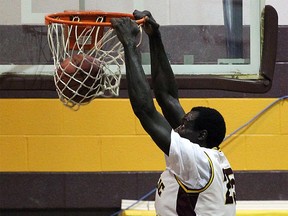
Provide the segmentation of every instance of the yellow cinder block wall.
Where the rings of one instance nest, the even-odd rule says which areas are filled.
[[[0,171],[4,172],[49,171],[55,172],[70,171],[160,171],[165,168],[163,155],[143,129],[133,113],[128,99],[112,98],[114,99],[96,99],[88,105],[81,107],[79,111],[73,111],[66,107],[57,99],[0,99]],[[288,150],[288,101],[283,100],[276,104],[253,123],[228,139],[221,146],[229,159],[234,170],[288,170],[287,154]],[[200,99],[181,99],[181,103],[187,112],[194,106],[209,106],[218,109],[226,119],[228,135],[248,121],[268,105],[277,99],[273,98],[239,98],[235,99],[227,98],[202,98]]]

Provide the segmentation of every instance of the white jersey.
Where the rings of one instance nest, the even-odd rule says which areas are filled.
[[[169,156],[165,156],[166,164],[166,170],[162,173],[158,183],[158,189],[156,192],[155,206],[157,215],[164,216],[236,216],[235,182],[233,173],[229,163],[224,154],[218,150],[203,148],[196,144],[191,143],[188,139],[182,138],[177,133],[172,130],[171,135],[171,143]]]

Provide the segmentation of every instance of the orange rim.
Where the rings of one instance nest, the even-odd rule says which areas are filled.
[[[50,14],[45,16],[45,24],[48,25],[54,23],[64,24],[68,25],[87,26],[106,26],[111,27],[112,25],[110,21],[111,18],[115,18],[128,17],[134,20],[134,16],[132,14],[126,13],[110,12],[106,12],[95,10],[97,11],[67,11],[56,13]],[[105,22],[97,22],[96,23],[95,18],[99,16],[102,16],[106,18]],[[84,21],[73,21],[69,20],[74,16],[77,16],[84,19],[82,20]],[[144,23],[144,18],[137,20],[137,24],[141,24]]]

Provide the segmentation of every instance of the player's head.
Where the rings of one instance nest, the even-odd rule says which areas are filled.
[[[226,127],[224,119],[222,115],[216,110],[212,108],[206,107],[195,107],[191,109],[191,112],[197,112],[198,114],[197,118],[195,118],[194,123],[194,130],[200,131],[202,130],[206,130],[207,132],[206,143],[208,148],[218,147],[220,145],[224,138],[226,133]]]
[[[212,108],[204,107],[193,107],[191,111],[184,116],[182,124],[176,129],[180,136],[189,139],[191,142],[199,144],[201,146],[209,148],[218,147],[224,139],[226,131],[225,121],[221,114],[216,110]]]

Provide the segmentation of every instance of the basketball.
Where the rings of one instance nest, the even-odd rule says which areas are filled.
[[[56,72],[55,81],[57,89],[61,92],[61,95],[65,97],[65,99],[69,100],[75,103],[81,103],[90,101],[94,98],[93,95],[96,92],[95,87],[100,84],[99,73],[102,73],[102,69],[101,69],[99,61],[92,56],[79,54],[76,54],[63,60],[60,64]]]

